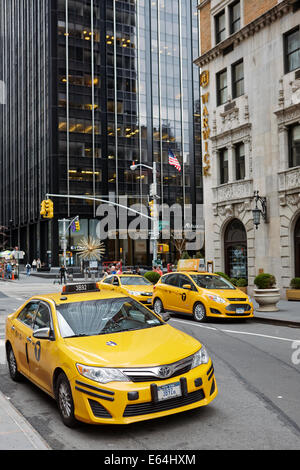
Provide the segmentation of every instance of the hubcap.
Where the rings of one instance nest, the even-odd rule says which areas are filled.
[[[203,306],[204,305],[199,304],[197,306],[196,304],[195,311],[195,316],[196,320],[200,321],[203,320],[203,319],[205,315],[205,310]]]
[[[155,313],[160,315],[162,311],[162,304],[160,300],[156,300],[154,306],[154,311]]]
[[[65,418],[67,418],[71,416],[72,405],[72,401],[70,393],[68,387],[66,383],[61,383],[59,389],[59,395],[58,393],[59,399],[59,405],[62,413]]]
[[[9,356],[9,366],[10,370],[13,375],[16,373],[17,369],[17,367],[15,357],[12,349],[10,349]]]

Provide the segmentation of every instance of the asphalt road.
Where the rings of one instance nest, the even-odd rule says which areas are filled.
[[[70,430],[62,424],[54,401],[28,381],[16,384],[10,380],[6,366],[0,364],[0,389],[48,443],[52,449],[103,449],[107,451],[126,450],[191,450],[216,449],[300,449],[300,366],[295,359],[295,343],[300,340],[300,329],[248,321],[210,322],[202,325],[183,317],[173,317],[170,322],[173,326],[190,334],[200,340],[207,348],[214,362],[216,378],[219,390],[218,396],[209,406],[163,418],[125,426],[94,426],[82,424],[75,430]],[[3,357],[3,326],[6,315],[20,305],[29,296],[28,289],[18,291],[18,297],[9,294],[7,298],[0,295],[0,363]]]

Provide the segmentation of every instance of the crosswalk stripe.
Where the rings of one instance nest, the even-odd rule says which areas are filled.
[[[6,360],[5,347],[5,343],[4,339],[0,339],[0,365],[2,365],[6,364]]]

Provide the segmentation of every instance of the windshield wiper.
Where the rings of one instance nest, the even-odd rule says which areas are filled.
[[[78,334],[76,335],[72,335],[64,337],[65,338],[69,338],[84,337],[90,336],[92,335],[82,334]]]

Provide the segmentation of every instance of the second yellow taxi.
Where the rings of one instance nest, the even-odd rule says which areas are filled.
[[[151,306],[152,302],[153,288],[153,284],[144,277],[140,275],[132,274],[114,274],[107,277],[101,280],[98,284],[100,288],[117,292],[127,295],[132,297],[143,304]]]
[[[253,317],[253,304],[249,296],[234,286],[224,278],[216,274],[202,272],[189,271],[185,272],[176,272],[164,275],[160,279],[154,287],[153,300],[153,308],[155,313],[160,315],[162,312],[167,311],[182,313],[186,313],[192,315],[196,321],[201,322],[205,321],[207,317],[224,318],[243,318],[245,319]]]

